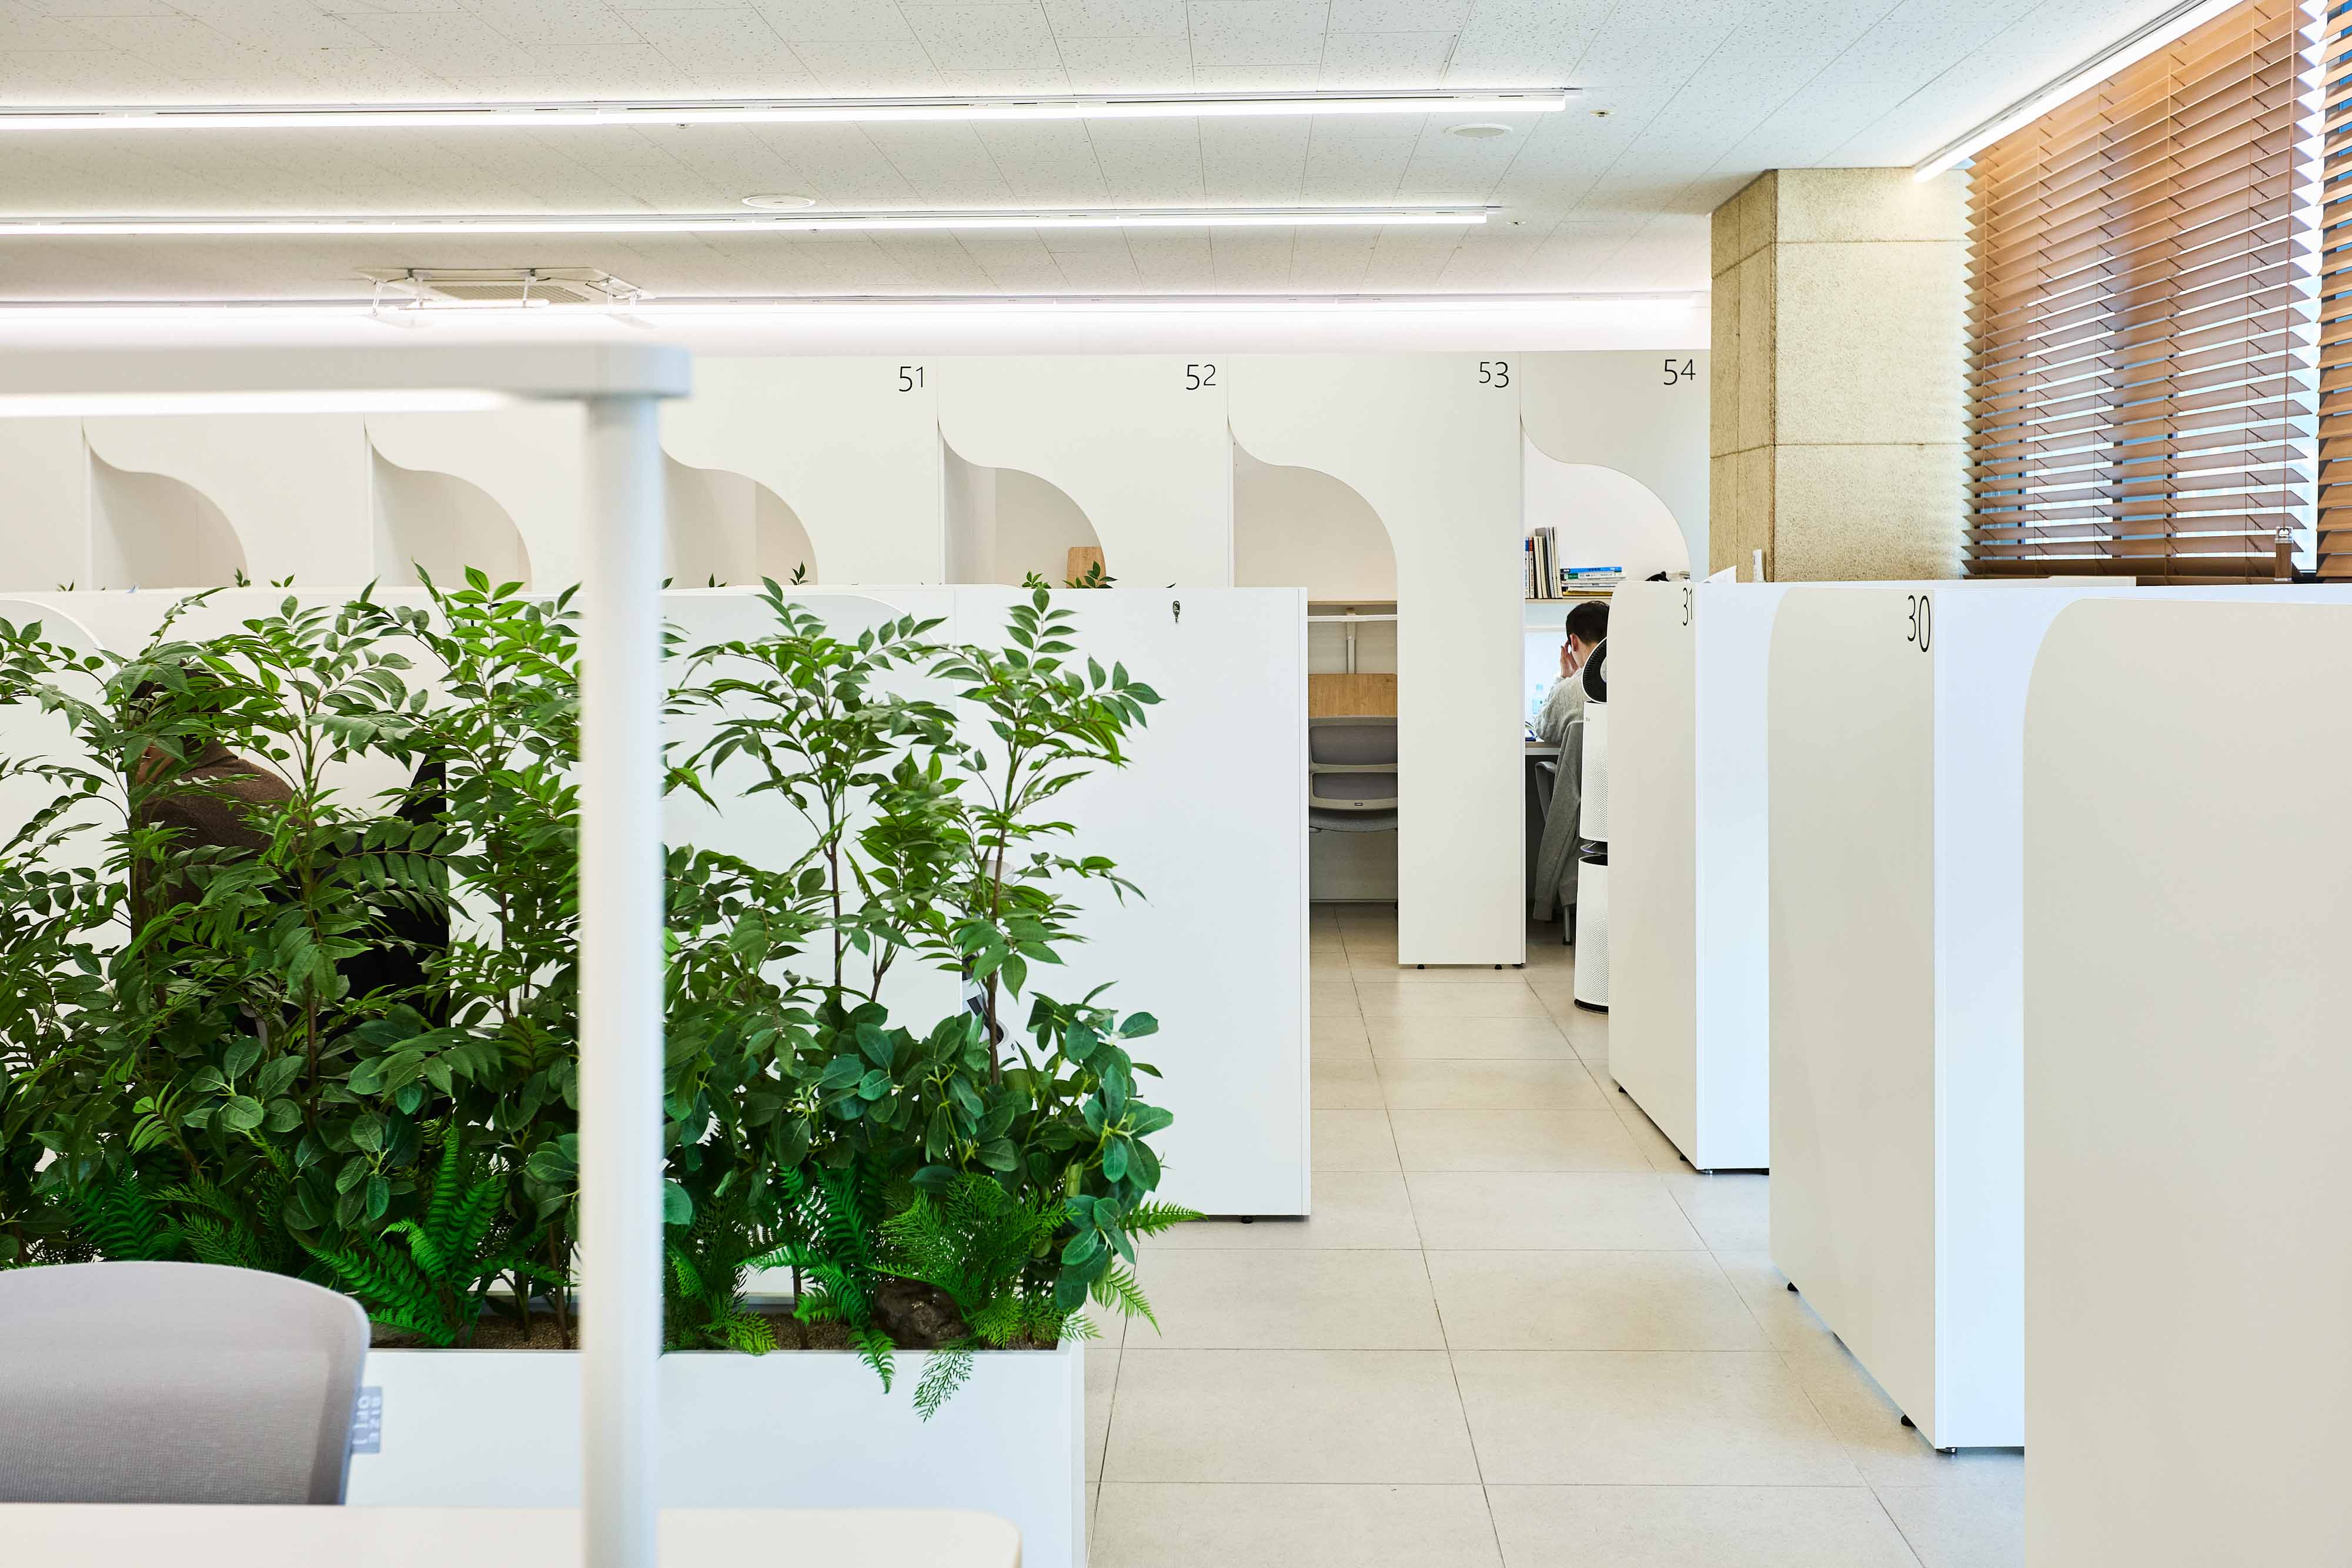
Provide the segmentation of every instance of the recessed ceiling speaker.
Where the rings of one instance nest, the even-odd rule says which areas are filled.
[[[1510,127],[1499,123],[1478,122],[1454,126],[1449,129],[1449,133],[1455,136],[1475,140],[1487,140],[1509,134]]]
[[[801,210],[815,207],[818,200],[813,195],[796,193],[747,194],[741,200],[741,205],[762,210]]]

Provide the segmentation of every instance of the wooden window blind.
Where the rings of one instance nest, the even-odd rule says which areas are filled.
[[[1972,174],[1969,572],[1975,576],[2132,575],[2149,582],[2273,581],[2292,570],[2280,538],[2310,528],[2318,456],[2318,192],[2310,150],[2319,53],[2313,0],[2249,0],[1979,153]]]
[[[2329,5],[2322,41],[2321,97],[2324,187],[2320,340],[2319,493],[2315,548],[2318,575],[2325,579],[2352,579],[2352,2]]]

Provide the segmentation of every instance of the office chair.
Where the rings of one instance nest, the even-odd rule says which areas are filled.
[[[109,1262],[0,1270],[0,1502],[335,1504],[343,1501],[352,1421],[370,1333],[362,1310],[348,1297],[285,1276],[189,1263]]]
[[[1309,720],[1309,831],[1379,832],[1395,831],[1397,820],[1397,745],[1395,718],[1386,716],[1315,717]]]

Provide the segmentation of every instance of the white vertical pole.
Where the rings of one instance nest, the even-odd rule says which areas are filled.
[[[655,1568],[657,1550],[659,1432],[656,1382],[661,1331],[662,866],[659,758],[662,699],[660,608],[664,507],[656,401],[636,395],[587,402],[587,479],[581,643],[581,759],[580,1123],[584,1535],[587,1568]]]

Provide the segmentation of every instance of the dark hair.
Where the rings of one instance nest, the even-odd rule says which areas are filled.
[[[1608,685],[1605,668],[1607,658],[1607,649],[1604,643],[1597,648],[1592,657],[1585,664],[1580,674],[1583,691],[1589,701],[1608,702]]]
[[[1606,637],[1609,615],[1609,605],[1604,600],[1590,599],[1580,602],[1568,612],[1565,622],[1565,632],[1568,636],[1580,639],[1589,645],[1599,643]]]

